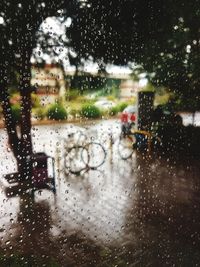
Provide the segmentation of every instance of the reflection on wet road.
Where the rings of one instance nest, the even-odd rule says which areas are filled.
[[[177,266],[199,266],[200,262],[200,173],[198,161],[184,158],[170,158],[154,155],[151,159],[140,155],[134,155],[132,159],[125,161],[119,158],[116,141],[111,149],[109,135],[112,131],[114,140],[116,140],[121,128],[115,121],[105,121],[88,126],[95,139],[103,144],[107,152],[106,162],[98,169],[85,172],[78,176],[65,173],[62,156],[62,146],[60,140],[71,131],[77,130],[77,126],[69,125],[43,126],[33,128],[33,140],[36,151],[44,151],[48,154],[55,157],[57,174],[56,180],[57,188],[57,194],[55,198],[52,193],[44,190],[41,194],[36,194],[36,202],[31,209],[27,209],[26,203],[21,201],[17,198],[7,199],[1,190],[0,199],[1,206],[0,213],[0,220],[1,254],[10,257],[11,254],[23,255],[27,262],[32,260],[32,266],[50,266],[50,260],[54,259],[61,266]],[[6,136],[1,132],[0,148],[2,152],[0,156],[0,168],[1,174],[13,171],[15,167],[13,159],[6,145]]]

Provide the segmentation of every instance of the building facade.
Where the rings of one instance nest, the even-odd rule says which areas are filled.
[[[65,84],[64,73],[60,67],[53,64],[47,64],[41,67],[36,65],[32,65],[32,71],[31,69],[32,74],[31,85],[35,87],[36,88],[36,92],[40,99],[42,104],[48,104],[56,101],[56,99],[61,98],[65,96],[65,89],[66,91]]]
[[[136,82],[130,79],[126,79],[128,80],[122,80],[120,86],[120,99],[124,101],[128,100],[134,97],[136,97],[137,93],[139,90],[140,89],[139,82]]]

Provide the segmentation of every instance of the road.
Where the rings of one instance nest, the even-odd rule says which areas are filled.
[[[90,124],[77,126],[66,124],[59,125],[39,126],[33,128],[33,142],[35,151],[43,151],[56,158],[56,179],[57,193],[56,197],[50,192],[45,190],[40,194],[36,192],[34,205],[31,213],[26,212],[26,205],[17,197],[7,199],[2,188],[0,195],[1,206],[0,213],[0,252],[7,255],[16,254],[22,255],[26,258],[28,254],[40,259],[40,265],[36,263],[32,266],[41,266],[47,264],[50,254],[62,266],[145,266],[199,266],[200,258],[199,248],[200,244],[200,193],[199,166],[198,161],[181,158],[154,157],[150,158],[134,154],[132,158],[125,161],[120,158],[117,152],[117,140],[120,130],[119,123],[113,120],[109,120]],[[96,170],[90,170],[78,176],[65,173],[63,162],[63,147],[62,139],[79,128],[91,136],[95,141],[99,141],[105,148],[107,153],[105,163]],[[1,150],[0,161],[0,175],[15,171],[15,161],[7,146],[5,131],[1,130],[0,146]],[[111,148],[109,138],[111,131],[115,142]]]

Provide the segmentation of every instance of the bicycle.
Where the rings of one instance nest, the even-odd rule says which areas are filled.
[[[86,171],[90,169],[96,169],[102,165],[105,161],[106,156],[106,152],[103,146],[99,143],[95,141],[89,140],[85,134],[81,132],[77,132],[75,133],[70,135],[68,140],[65,144],[64,162],[65,170],[69,171],[71,173],[75,174],[79,174],[83,171],[85,170]],[[75,136],[78,136],[79,134],[79,138],[77,138],[77,141],[75,145],[74,144],[76,139]]]
[[[129,132],[125,134],[123,133],[120,135],[118,147],[118,152],[120,156],[123,160],[125,160],[132,157],[134,151],[138,150],[139,151],[144,151],[150,154],[152,150],[153,149],[161,146],[161,139],[153,133],[147,132],[149,131],[131,129]]]

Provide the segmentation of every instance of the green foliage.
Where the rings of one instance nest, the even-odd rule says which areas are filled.
[[[136,97],[131,97],[127,102],[128,105],[136,105],[137,99]]]
[[[109,110],[109,114],[110,116],[114,116],[121,112],[130,104],[134,105],[133,104],[132,100],[130,103],[126,102],[119,103],[119,104],[113,107]]]
[[[112,116],[114,116],[118,114],[119,112],[119,106],[118,105],[113,107],[109,110],[109,115]]]
[[[81,109],[81,116],[85,117],[86,118],[99,118],[101,116],[101,112],[100,109],[95,106],[91,104],[85,104]]]
[[[33,93],[32,92],[31,97],[32,106],[33,108],[37,108],[41,107],[40,100],[37,94]]]
[[[147,83],[147,85],[142,88],[142,91],[149,92],[155,92],[155,88],[151,83]]]
[[[70,115],[71,115],[76,118],[77,116],[78,118],[81,112],[80,109],[71,109],[70,111]]]
[[[96,267],[123,267],[127,266],[127,262],[126,257],[123,256],[125,255],[120,255],[120,253],[117,257],[115,254],[113,256],[112,250],[106,247],[106,248],[101,249],[100,251],[101,263],[96,265],[98,266]]]
[[[128,105],[128,103],[127,102],[123,102],[117,105],[119,112],[122,112]]]
[[[111,101],[115,101],[116,97],[113,95],[108,95],[107,98],[107,100]]]
[[[80,90],[76,89],[69,89],[66,93],[66,95],[65,96],[67,101],[70,101],[75,100],[81,95]]]
[[[20,106],[19,104],[15,104],[11,106],[11,110],[12,116],[13,119],[16,124],[19,124],[21,119],[21,113]]]
[[[34,108],[34,113],[37,119],[42,120],[46,117],[46,113],[47,113],[44,107],[39,107],[35,109]]]
[[[96,101],[92,99],[87,99],[86,96],[79,96],[76,98],[76,102],[81,103],[85,103],[86,101],[92,103],[93,103]]]
[[[67,112],[65,108],[64,108],[62,104],[57,103],[55,104],[50,105],[50,106],[47,111],[47,117],[52,120],[63,120],[67,119]]]
[[[154,102],[155,107],[156,106],[161,105],[161,106],[166,105],[173,100],[175,102],[173,99],[175,99],[175,94],[168,89],[169,88],[163,87],[156,87]]]
[[[192,112],[199,111],[200,109],[200,96],[196,96],[191,97],[180,97],[174,101],[174,109],[177,111],[185,111]]]
[[[168,103],[170,96],[169,94],[164,94],[166,95],[155,95],[155,105],[164,105]]]

